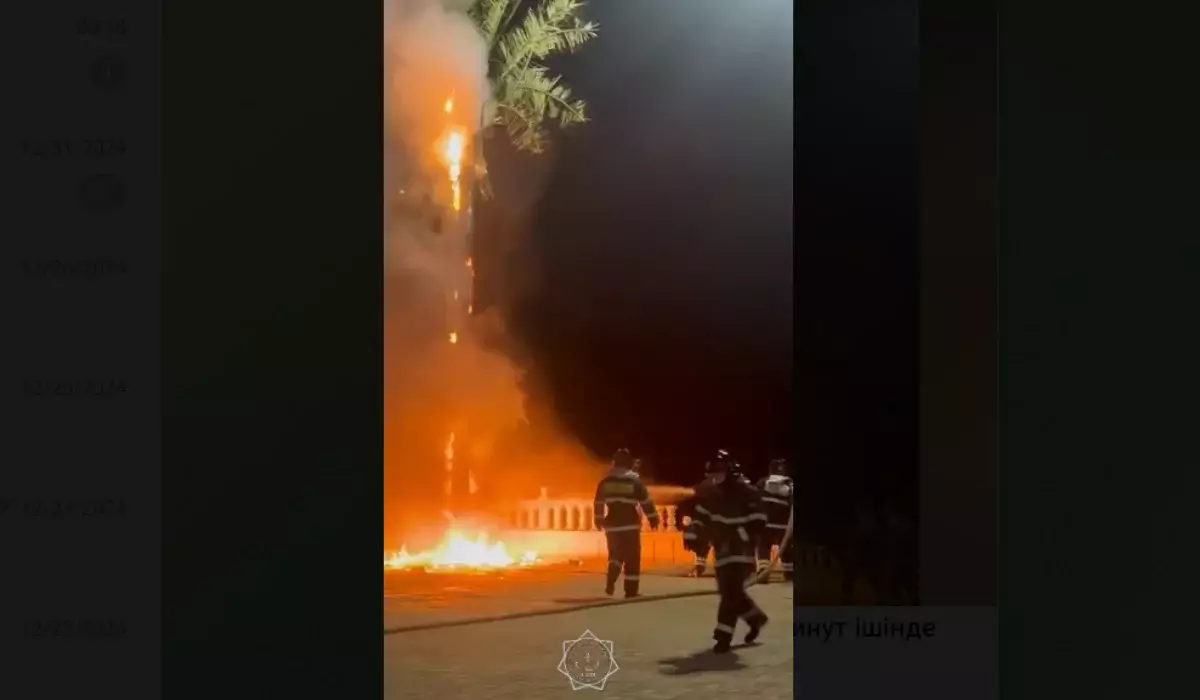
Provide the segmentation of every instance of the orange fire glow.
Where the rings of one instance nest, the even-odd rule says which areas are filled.
[[[454,451],[455,433],[451,432],[444,447],[444,451],[446,478],[444,485],[444,489],[445,495],[449,498],[452,494],[455,450]],[[451,341],[454,344],[457,340],[456,334],[452,334]]]
[[[385,556],[384,565],[385,569],[427,569],[431,570],[462,569],[490,569],[529,566],[540,562],[536,552],[528,551],[517,557],[510,554],[503,542],[490,543],[486,533],[479,533],[473,539],[461,531],[450,529],[436,547],[411,555],[403,545],[399,552]]]
[[[452,125],[437,144],[437,151],[443,164],[447,169],[448,176],[451,184],[454,210],[459,211],[461,207],[461,194],[460,181],[462,170],[462,164],[467,142],[465,130]]]

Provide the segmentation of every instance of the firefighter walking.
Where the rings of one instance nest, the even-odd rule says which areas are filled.
[[[634,463],[628,450],[620,449],[614,455],[611,469],[598,484],[594,500],[594,525],[605,532],[608,552],[608,562],[605,592],[610,596],[614,594],[617,580],[624,572],[624,590],[626,599],[639,596],[642,516],[643,512],[652,530],[659,527],[659,516],[646,487],[633,469]]]
[[[720,654],[730,651],[738,619],[743,620],[749,628],[745,637],[746,644],[755,641],[768,618],[746,593],[747,580],[755,570],[755,541],[764,529],[767,517],[763,511],[760,494],[737,470],[736,464],[723,449],[705,465],[709,479],[699,487],[695,495],[694,516],[684,535],[684,546],[694,552],[706,552],[710,544],[714,551],[714,565],[720,598],[713,638],[716,642],[713,651]]]
[[[780,547],[779,559],[785,581],[792,581],[794,577],[794,566],[793,562],[794,540],[785,547],[783,542],[794,503],[794,484],[788,473],[788,462],[782,459],[776,459],[769,462],[768,475],[756,485],[762,494],[762,502],[767,515],[767,524],[763,535],[759,540],[757,550],[757,572],[761,581],[765,581],[769,575],[773,547]]]

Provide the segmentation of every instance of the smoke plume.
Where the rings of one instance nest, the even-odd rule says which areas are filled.
[[[407,531],[445,509],[446,437],[454,432],[454,471],[475,475],[479,484],[472,506],[487,498],[492,506],[535,494],[543,484],[559,489],[581,486],[593,476],[596,462],[545,419],[532,426],[526,419],[523,373],[502,351],[513,343],[498,312],[467,313],[472,287],[471,248],[468,223],[471,154],[463,158],[463,208],[456,213],[451,200],[447,166],[436,149],[450,128],[462,130],[472,144],[488,102],[487,46],[465,11],[465,0],[385,0],[385,281],[385,545],[394,549]],[[459,490],[465,490],[466,479],[458,479]]]

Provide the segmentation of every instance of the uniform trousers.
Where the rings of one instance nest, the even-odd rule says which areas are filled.
[[[747,580],[754,572],[753,556],[736,556],[724,558],[719,555],[715,566],[719,597],[717,616],[717,624],[714,630],[713,639],[719,642],[731,642],[739,618],[752,625],[765,622],[766,616],[750,597],[746,589]]]
[[[606,532],[606,536],[608,552],[608,562],[606,587],[611,590],[620,576],[624,572],[624,590],[627,595],[635,595],[639,592],[640,574],[641,541],[640,530],[625,530],[627,531]]]

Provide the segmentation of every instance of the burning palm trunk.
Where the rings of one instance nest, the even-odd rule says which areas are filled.
[[[459,290],[460,285],[471,289],[473,276],[472,260],[470,256],[470,208],[464,221],[462,217],[463,199],[463,164],[467,149],[467,132],[454,119],[455,100],[453,94],[444,100],[443,111],[447,115],[448,123],[442,136],[434,146],[445,169],[450,190],[451,207],[455,213],[456,225],[452,235],[455,242],[462,241],[460,253],[466,261],[466,265],[471,271],[471,279],[451,282],[451,298],[448,303],[448,338],[451,345],[458,345],[461,328],[472,309],[469,291],[466,300],[462,299]],[[445,485],[446,505],[452,512],[461,502],[462,497],[474,494],[477,489],[471,472],[460,473],[455,464],[455,445],[456,433],[452,430],[449,434],[445,448],[445,458],[446,480]]]
[[[388,520],[404,522],[402,528],[388,524],[389,550],[403,543],[389,538],[404,532],[412,549],[418,531],[433,518],[421,513],[430,501],[436,506],[442,491],[446,510],[461,510],[477,492],[487,492],[489,483],[477,483],[497,438],[524,416],[518,375],[510,362],[485,348],[473,323],[472,238],[473,203],[478,175],[480,118],[488,96],[488,49],[469,16],[432,0],[397,0],[385,6],[385,183],[389,206],[385,243],[388,256],[385,421],[385,504]],[[469,543],[479,541],[472,529],[468,536],[458,531]],[[411,500],[411,509],[399,504]]]

